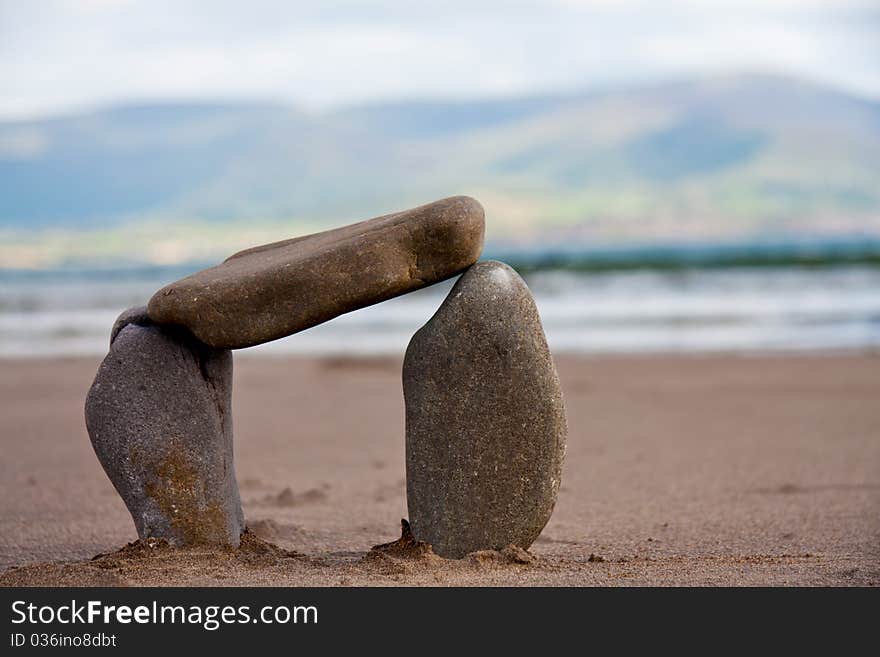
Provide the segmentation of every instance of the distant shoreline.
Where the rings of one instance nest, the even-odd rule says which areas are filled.
[[[854,265],[880,266],[880,237],[853,236],[849,237],[793,239],[649,243],[587,247],[563,245],[524,249],[488,249],[485,256],[506,261],[522,272],[553,270],[564,270],[590,272],[641,269],[654,269],[659,270],[701,268],[788,267],[812,267]]]
[[[880,236],[866,235],[848,235],[833,237],[823,237],[665,242],[611,243],[595,245],[552,243],[529,246],[490,243],[485,249],[482,258],[504,261],[522,273],[553,270],[592,272],[612,271],[770,267],[829,267],[851,265],[880,266]],[[99,262],[72,262],[46,267],[4,267],[0,262],[0,281],[44,277],[60,274],[85,277],[113,273],[128,277],[161,276],[171,278],[182,276],[219,263],[222,258],[214,260],[198,259],[169,264],[130,260],[110,260]]]

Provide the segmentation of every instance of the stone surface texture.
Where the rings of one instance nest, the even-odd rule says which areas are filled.
[[[232,419],[231,412],[232,352],[207,347],[180,328],[151,325],[141,309],[131,309],[123,313],[113,327],[110,351],[102,362],[85,401],[85,421],[95,453],[131,513],[139,536],[165,538],[177,546],[205,544],[238,546],[244,523],[233,464]]]
[[[127,309],[120,314],[115,321],[111,330],[110,340],[111,347],[120,331],[128,325],[133,324],[140,326],[149,326],[153,324],[152,320],[149,317],[146,306],[140,306]]]
[[[484,233],[484,212],[478,201],[461,195],[333,230],[248,249],[232,256],[219,265],[196,273],[160,289],[149,301],[148,314],[156,323],[184,325],[201,341],[216,348],[242,348],[277,339],[327,321],[339,315],[442,281],[466,269],[480,257]]]
[[[567,429],[560,385],[532,295],[519,275],[504,263],[488,261],[475,264],[459,279],[438,311],[412,338],[404,359],[403,382],[406,407],[406,455],[408,512],[414,538],[430,543],[439,555],[456,559],[477,550],[501,550],[511,545],[526,549],[535,541],[552,514],[560,484]]]

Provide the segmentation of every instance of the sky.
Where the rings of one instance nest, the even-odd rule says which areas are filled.
[[[320,0],[307,2],[148,0],[0,0],[0,118],[26,119],[129,101],[206,98],[284,100],[310,109],[411,98],[475,98],[520,95],[644,83],[700,75],[765,72],[790,74],[880,100],[880,0],[484,0],[375,2]]]

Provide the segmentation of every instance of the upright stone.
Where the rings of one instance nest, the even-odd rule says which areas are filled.
[[[130,308],[122,312],[115,321],[111,329],[110,340],[111,347],[120,331],[127,326],[132,324],[140,326],[149,326],[154,324],[148,315],[146,306],[139,306]]]
[[[130,511],[140,538],[163,537],[176,545],[214,544],[238,546],[244,523],[233,463],[231,400],[232,372],[232,352],[207,347],[180,328],[153,325],[142,308],[126,310],[112,327],[110,351],[99,368],[85,403],[86,425],[97,457]]]
[[[431,543],[438,554],[456,559],[476,550],[502,549],[510,545],[528,549],[546,525],[554,507],[560,483],[567,428],[560,385],[533,298],[523,280],[506,264],[490,261],[475,264],[458,281],[434,316],[414,335],[408,347],[403,365],[403,383],[406,407],[406,461],[409,522],[415,539]]]
[[[185,325],[201,341],[216,348],[242,348],[273,340],[305,329],[351,311],[392,298],[451,277],[474,263],[481,253],[484,230],[484,211],[478,202],[468,197],[452,197],[407,211],[391,214],[333,230],[249,249],[233,255],[223,263],[180,280],[158,291],[148,302],[149,317],[157,323]]]

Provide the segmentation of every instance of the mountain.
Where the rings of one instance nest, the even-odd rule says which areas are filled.
[[[829,232],[880,232],[880,104],[786,77],[734,76],[584,93],[484,101],[387,103],[347,108],[318,114],[270,103],[155,103],[114,107],[52,119],[0,123],[0,231],[109,230],[146,221],[169,226],[198,222],[231,227],[281,221],[321,226],[374,215],[456,193],[472,194],[487,206],[490,238],[513,240],[629,239]]]

